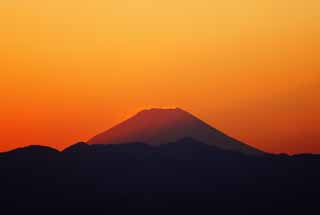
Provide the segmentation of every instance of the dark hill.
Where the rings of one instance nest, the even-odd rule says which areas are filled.
[[[229,150],[223,150],[216,146],[203,143],[192,138],[184,138],[168,144],[153,145],[137,142],[130,144],[87,145],[86,143],[78,143],[61,152],[45,147],[28,147],[1,154],[0,159],[0,191],[1,213],[6,214],[105,214],[156,213],[174,214],[189,213],[202,214],[206,213],[213,214],[291,214],[296,213],[311,214],[320,209],[318,202],[320,174],[320,155],[299,155],[295,156],[281,155],[274,155],[252,156]]]

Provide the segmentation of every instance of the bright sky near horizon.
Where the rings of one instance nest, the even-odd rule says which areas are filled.
[[[61,149],[77,141],[85,140],[123,120],[141,109],[153,107],[181,107],[228,134],[258,148],[271,152],[301,153],[308,152],[320,153],[320,0],[228,0],[224,1],[210,0],[76,0],[1,0],[0,5],[0,96],[1,102],[0,123],[1,138],[0,151],[33,144],[47,145]]]

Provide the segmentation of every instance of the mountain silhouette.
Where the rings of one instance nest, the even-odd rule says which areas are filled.
[[[76,153],[87,150],[88,148],[89,150],[89,145],[87,143],[83,142],[78,142],[80,143],[77,143],[68,147],[63,150],[63,153]]]
[[[61,151],[46,146],[31,146],[14,150],[0,154],[0,200],[2,213],[11,215],[20,214],[120,214],[141,213],[141,208],[149,214],[159,210],[164,214],[194,213],[199,214],[236,214],[240,215],[257,214],[313,214],[320,209],[318,202],[320,190],[320,155],[312,154],[289,155],[264,153],[231,138],[190,114],[180,109],[151,109],[139,113],[130,119],[94,138],[89,143],[79,142]]]
[[[59,154],[59,151],[53,148],[45,146],[35,145],[31,145],[29,146],[15,149],[5,153],[1,153],[2,156],[7,157],[18,159],[48,159],[54,157]]]
[[[268,154],[261,156],[255,156],[228,150],[224,150],[214,145],[207,144],[190,137],[186,137],[177,141],[158,145],[152,145],[140,142],[121,144],[87,144],[83,142],[72,145],[61,152],[48,147],[34,146],[23,148],[0,154],[0,191],[1,213],[7,214],[118,214],[141,213],[141,208],[147,212],[160,211],[167,214],[193,213],[228,214],[295,214],[299,211],[303,214],[318,214],[313,211],[319,211],[318,197],[320,192],[319,179],[320,155],[304,154],[291,156],[283,154],[278,155]]]
[[[163,144],[177,141],[185,137],[190,137],[194,139],[217,147],[224,150],[229,150],[254,155],[260,155],[264,154],[263,152],[226,135],[220,131],[212,127],[208,124],[184,110],[178,108],[174,109],[155,109],[143,110],[131,118],[125,121],[102,133],[97,135],[88,141],[89,144],[120,144],[134,142],[142,142],[153,145]]]

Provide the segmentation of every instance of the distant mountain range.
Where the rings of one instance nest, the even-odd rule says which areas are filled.
[[[320,191],[320,155],[297,155],[293,156],[264,154],[260,156],[254,156],[228,150],[223,150],[218,147],[200,142],[191,138],[184,138],[178,141],[166,144],[152,145],[138,142],[123,144],[90,145],[86,143],[78,143],[67,148],[61,152],[51,148],[39,146],[31,146],[0,154],[0,200],[2,213],[11,215],[20,214],[123,214],[156,211],[167,214],[185,213],[252,214],[277,214],[290,214],[298,212],[305,214],[310,214],[319,209],[318,198]]]
[[[62,151],[43,146],[31,146],[17,149],[4,153],[0,153],[0,208],[2,214],[18,215],[23,214],[67,214],[133,214],[137,213],[186,214],[236,214],[240,215],[255,214],[318,214],[319,208],[318,199],[320,192],[320,155],[304,154],[299,155],[273,154],[264,153],[227,136],[188,113],[180,109],[162,110],[158,108],[141,112],[132,118],[102,134],[97,136],[87,143],[81,142],[70,146]],[[202,137],[210,142],[201,141]]]
[[[142,142],[153,145],[166,144],[164,143],[174,142],[185,137],[190,137],[197,140],[217,147],[221,149],[234,151],[254,155],[260,155],[265,153],[226,135],[220,131],[212,127],[203,121],[189,113],[179,108],[175,109],[154,109],[144,110],[127,120],[102,133],[97,135],[88,141],[89,144],[120,144],[134,142]]]

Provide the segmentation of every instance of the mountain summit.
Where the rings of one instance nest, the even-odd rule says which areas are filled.
[[[258,155],[263,153],[263,152],[226,135],[218,130],[212,127],[203,121],[189,113],[179,108],[173,109],[150,109],[141,111],[131,118],[96,136],[87,142],[90,144],[118,144],[134,142],[142,142],[154,145],[164,144],[177,141],[186,137],[189,137],[208,144],[213,145],[221,149],[235,151],[247,154]]]

